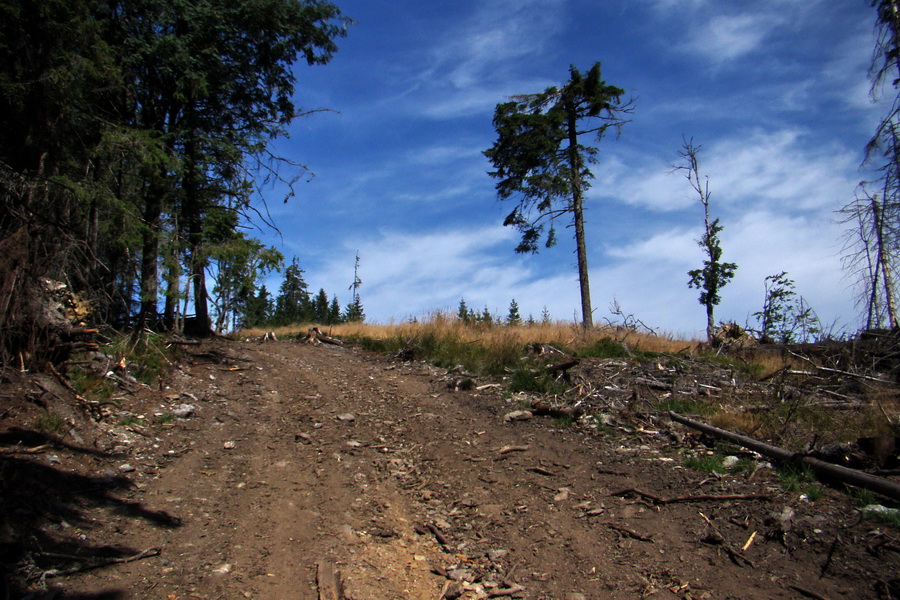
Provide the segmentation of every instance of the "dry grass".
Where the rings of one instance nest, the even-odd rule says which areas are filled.
[[[711,353],[697,340],[686,340],[666,335],[654,336],[616,327],[599,327],[587,330],[570,322],[514,326],[461,322],[454,314],[436,313],[420,321],[387,324],[351,323],[319,327],[325,333],[355,342],[367,349],[391,353],[404,353],[446,368],[461,365],[474,374],[504,377],[515,391],[548,392],[552,382],[536,377],[523,348],[532,344],[547,344],[565,352],[581,356],[650,358],[657,354],[689,354],[718,367],[737,369],[755,379],[766,379],[770,386],[764,396],[735,393],[712,398],[670,398],[657,409],[706,415],[712,424],[724,429],[773,440],[789,447],[805,448],[814,434],[827,443],[852,440],[862,435],[877,435],[893,431],[891,418],[900,412],[900,401],[895,388],[870,389],[863,406],[852,410],[837,410],[816,406],[808,396],[784,396],[784,380],[796,387],[804,378],[797,372],[816,371],[811,361],[779,348],[755,347],[721,356]],[[274,329],[280,339],[305,334],[314,323]],[[240,331],[239,336],[262,336],[265,329]],[[784,369],[795,371],[785,380],[777,372]]]
[[[709,423],[714,426],[723,429],[733,431],[747,435],[751,435],[759,429],[761,424],[752,413],[742,411],[735,407],[724,407],[721,411],[713,415],[709,419]]]
[[[425,320],[395,324],[346,323],[332,326],[319,326],[323,332],[343,338],[381,340],[399,339],[413,341],[426,337],[450,340],[465,344],[477,344],[487,347],[505,347],[512,344],[522,347],[529,344],[542,343],[576,352],[592,346],[607,337],[626,344],[633,350],[646,352],[675,353],[695,350],[701,342],[694,340],[680,340],[664,335],[656,336],[639,333],[621,328],[599,327],[587,330],[580,325],[569,322],[557,322],[546,324],[511,326],[497,324],[487,325],[478,323],[466,324],[452,315],[434,313]],[[279,338],[304,333],[315,324],[302,324],[272,329]],[[264,335],[267,330],[256,328],[238,332],[241,337]]]

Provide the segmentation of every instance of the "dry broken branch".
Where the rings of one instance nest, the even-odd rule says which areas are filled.
[[[612,496],[621,496],[636,495],[649,500],[657,504],[664,504],[694,502],[711,501],[750,500],[763,499],[768,500],[772,497],[767,494],[739,494],[711,495],[705,494],[688,496],[668,497],[670,498],[659,497],[644,491],[634,488],[628,488],[609,494]]]
[[[149,548],[137,554],[128,557],[110,558],[101,558],[90,560],[81,564],[65,569],[51,569],[40,574],[42,579],[66,576],[85,571],[115,564],[123,564],[132,562],[146,558],[160,555],[160,548]],[[84,557],[72,557],[63,557],[75,560],[84,560]]]

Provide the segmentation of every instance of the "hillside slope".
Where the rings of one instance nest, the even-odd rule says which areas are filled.
[[[421,363],[404,363],[345,347],[213,340],[191,348],[163,390],[143,389],[128,396],[122,407],[134,418],[105,423],[94,438],[82,428],[49,445],[20,426],[40,393],[27,397],[5,393],[1,438],[4,563],[18,572],[9,583],[8,596],[37,598],[250,598],[287,599],[344,598],[363,600],[511,597],[532,599],[733,598],[900,598],[900,533],[862,518],[851,498],[829,488],[813,503],[778,485],[767,467],[732,475],[709,475],[684,468],[683,451],[697,439],[671,423],[645,428],[610,425],[594,428],[574,426],[545,417],[507,421],[503,415],[522,408],[494,387],[464,391],[450,389],[446,372]]]

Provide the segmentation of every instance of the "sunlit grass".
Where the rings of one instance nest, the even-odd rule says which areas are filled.
[[[269,329],[256,328],[244,330],[237,334],[241,337],[257,337],[271,330],[280,338],[306,334],[309,327],[317,326],[324,332],[339,338],[383,340],[395,339],[413,341],[426,336],[442,339],[453,339],[462,344],[477,344],[488,347],[523,346],[530,344],[547,344],[563,350],[578,354],[595,355],[589,351],[594,347],[610,345],[608,341],[623,342],[633,351],[652,353],[676,353],[692,351],[699,345],[699,340],[682,340],[666,335],[652,335],[614,327],[598,327],[586,329],[579,324],[561,321],[544,324],[509,326],[500,324],[464,323],[451,314],[436,312],[421,320],[387,324],[349,323],[327,326],[309,323]]]
[[[502,379],[508,392],[560,395],[568,388],[546,369],[549,363],[566,360],[567,356],[635,362],[654,361],[648,367],[670,373],[673,378],[686,377],[681,371],[698,362],[710,365],[736,383],[717,383],[713,393],[651,395],[646,398],[649,409],[701,416],[718,427],[769,440],[794,450],[807,446],[812,431],[825,443],[851,441],[861,436],[888,433],[896,428],[890,416],[898,414],[898,401],[891,389],[870,388],[868,405],[853,411],[836,411],[814,405],[812,396],[784,396],[784,391],[817,371],[815,363],[783,348],[760,346],[717,353],[699,340],[640,332],[625,327],[603,326],[586,329],[579,324],[564,321],[512,326],[461,321],[452,313],[438,312],[421,319],[391,324],[354,323],[326,326],[309,323],[273,329],[280,340],[303,338],[311,326],[318,326],[322,332],[371,351],[395,355],[403,359],[425,360],[451,370],[461,366],[470,375]],[[238,332],[239,337],[259,337],[270,331],[259,328]],[[743,386],[742,381],[766,381],[760,390]],[[553,348],[565,354],[553,354]]]
[[[279,339],[290,339],[305,335],[310,327],[318,326],[323,333],[359,344],[367,350],[391,353],[402,353],[411,358],[426,359],[441,367],[452,368],[459,365],[474,373],[496,376],[512,374],[518,390],[545,391],[546,381],[528,381],[528,347],[538,345],[547,346],[575,356],[606,358],[648,358],[658,354],[691,351],[699,342],[679,340],[666,336],[655,336],[613,327],[584,328],[578,324],[563,322],[510,326],[501,324],[467,323],[457,319],[455,315],[437,312],[425,319],[391,324],[347,323],[331,326],[308,324],[277,328],[272,330]],[[257,337],[268,331],[257,328],[238,332],[239,337]]]

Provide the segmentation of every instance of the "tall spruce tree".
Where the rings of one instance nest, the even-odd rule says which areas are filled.
[[[278,325],[288,325],[300,323],[309,320],[311,314],[310,305],[310,297],[308,291],[308,285],[303,277],[304,270],[300,269],[298,259],[294,257],[291,264],[285,270],[284,278],[275,301],[275,308],[273,318],[274,323]]]
[[[598,143],[611,128],[619,129],[624,122],[623,115],[631,111],[631,101],[621,101],[625,90],[607,84],[601,77],[601,66],[598,61],[585,75],[571,66],[569,80],[562,88],[550,87],[542,93],[516,96],[510,101],[497,105],[493,122],[499,138],[485,153],[495,169],[488,174],[497,180],[496,191],[500,200],[516,198],[517,204],[504,221],[504,225],[516,227],[522,234],[516,253],[536,253],[545,228],[549,225],[545,244],[548,248],[556,243],[555,220],[565,217],[574,228],[582,310],[582,322],[585,327],[593,326],[583,205],[585,193],[593,176],[588,165],[596,163],[597,147],[581,143],[589,137]]]
[[[320,288],[312,303],[313,320],[322,324],[328,324],[329,312],[329,300],[324,288]]]
[[[333,296],[331,302],[329,306],[328,317],[326,323],[330,325],[334,324],[338,324],[342,322],[342,318],[340,305],[337,296]]]
[[[245,310],[239,323],[241,328],[263,327],[269,324],[274,306],[272,298],[265,285],[262,285],[254,295],[247,301]]]

